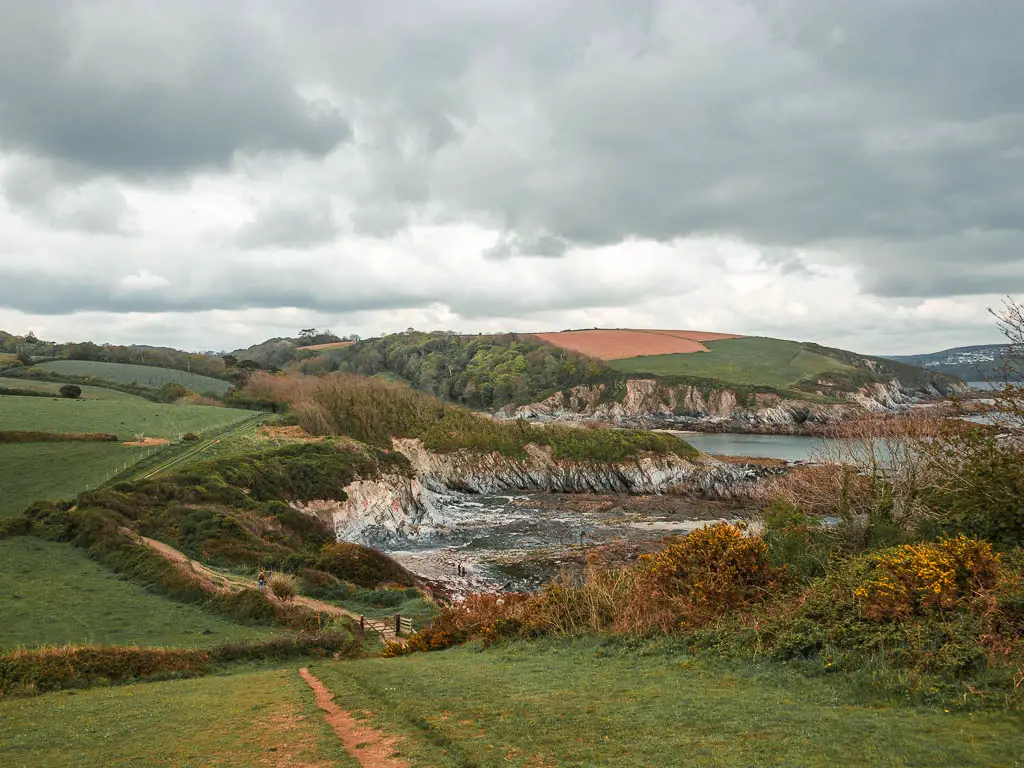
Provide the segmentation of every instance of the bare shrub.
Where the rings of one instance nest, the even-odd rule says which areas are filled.
[[[298,586],[296,578],[290,574],[280,573],[274,573],[270,578],[268,584],[270,590],[274,596],[281,600],[286,602],[292,600],[298,592]]]
[[[825,438],[812,457],[816,465],[797,469],[773,483],[768,490],[769,495],[782,500],[808,514],[838,517],[846,521],[884,514],[898,525],[908,527],[931,513],[923,498],[923,492],[937,482],[943,468],[936,462],[934,447],[971,425],[951,420],[939,412],[925,411],[898,415],[869,415],[832,425],[821,435]]]
[[[310,400],[313,393],[322,381],[319,377],[296,374],[285,375],[273,374],[263,371],[257,371],[250,376],[242,392],[244,396],[257,400],[266,400],[293,405]]]

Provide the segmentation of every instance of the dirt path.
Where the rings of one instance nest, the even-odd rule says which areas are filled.
[[[218,572],[201,563],[190,558],[178,550],[162,542],[149,538],[135,535],[124,529],[137,540],[159,553],[187,575],[198,578],[203,582],[206,589],[213,592],[233,592],[253,588],[253,582],[242,577]],[[337,617],[347,617],[359,623],[360,615],[335,605],[304,596],[296,596],[292,601],[313,611]],[[366,618],[365,626],[388,640],[395,640],[395,633],[394,627],[390,622]],[[265,594],[271,601],[280,602],[268,589]]]
[[[364,768],[409,768],[410,764],[403,759],[394,756],[395,747],[401,742],[397,736],[388,735],[357,719],[351,714],[341,709],[333,700],[333,694],[306,668],[301,668],[298,672],[314,692],[317,705],[325,714],[325,719],[338,736],[350,754],[354,756]]]

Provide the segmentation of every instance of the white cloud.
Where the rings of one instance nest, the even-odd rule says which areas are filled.
[[[117,285],[121,290],[129,292],[148,292],[169,286],[171,284],[168,279],[160,275],[152,273],[145,269],[140,269],[137,273],[123,276],[117,281]]]

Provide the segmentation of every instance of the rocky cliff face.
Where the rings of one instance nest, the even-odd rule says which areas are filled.
[[[671,426],[707,431],[756,432],[792,434],[811,434],[819,427],[846,419],[863,411],[893,412],[920,402],[926,397],[947,394],[938,391],[908,390],[898,379],[868,384],[853,392],[843,393],[844,402],[822,403],[786,398],[770,393],[739,394],[731,389],[708,389],[690,385],[670,386],[653,379],[632,379],[627,382],[625,396],[620,400],[608,401],[603,385],[579,386],[566,393],[559,392],[540,402],[518,407],[507,406],[497,414],[500,418],[521,418],[549,421],[601,420],[632,426]]]
[[[547,449],[531,446],[527,458],[509,458],[496,453],[457,452],[444,455],[427,451],[419,440],[395,440],[393,445],[411,461],[415,476],[390,475],[374,480],[357,481],[346,487],[346,501],[324,500],[292,504],[296,509],[317,517],[334,530],[337,539],[374,544],[399,538],[417,538],[437,526],[452,524],[444,503],[451,493],[495,494],[534,491],[654,494],[670,491],[716,499],[730,498],[747,491],[770,470],[749,466],[736,466],[705,458],[689,460],[673,455],[648,455],[625,463],[556,461]]]

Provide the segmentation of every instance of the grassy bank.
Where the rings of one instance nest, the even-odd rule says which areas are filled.
[[[220,766],[227,768],[285,765],[358,767],[358,763],[348,757],[317,711],[311,691],[291,668],[197,679],[151,683],[0,701],[0,743],[3,747],[5,765],[62,768],[89,766]]]
[[[195,605],[184,604],[150,592],[138,584],[119,577],[71,545],[27,537],[0,540],[0,599],[0,651],[19,646],[30,648],[48,645],[82,644],[202,647],[228,641],[263,640],[281,631],[264,626],[242,625],[205,611]]]
[[[339,663],[317,663],[311,668],[350,710],[373,710],[377,726],[408,736],[405,752],[415,766],[565,765],[584,766],[701,766],[788,765],[806,768],[848,766],[1013,766],[1024,754],[1024,717],[1001,713],[951,714],[878,704],[871,706],[852,702],[839,679],[807,679],[775,666],[768,672],[751,666],[724,667],[657,648],[632,648],[586,640],[521,643],[482,652],[465,648],[389,661],[376,659]]]

